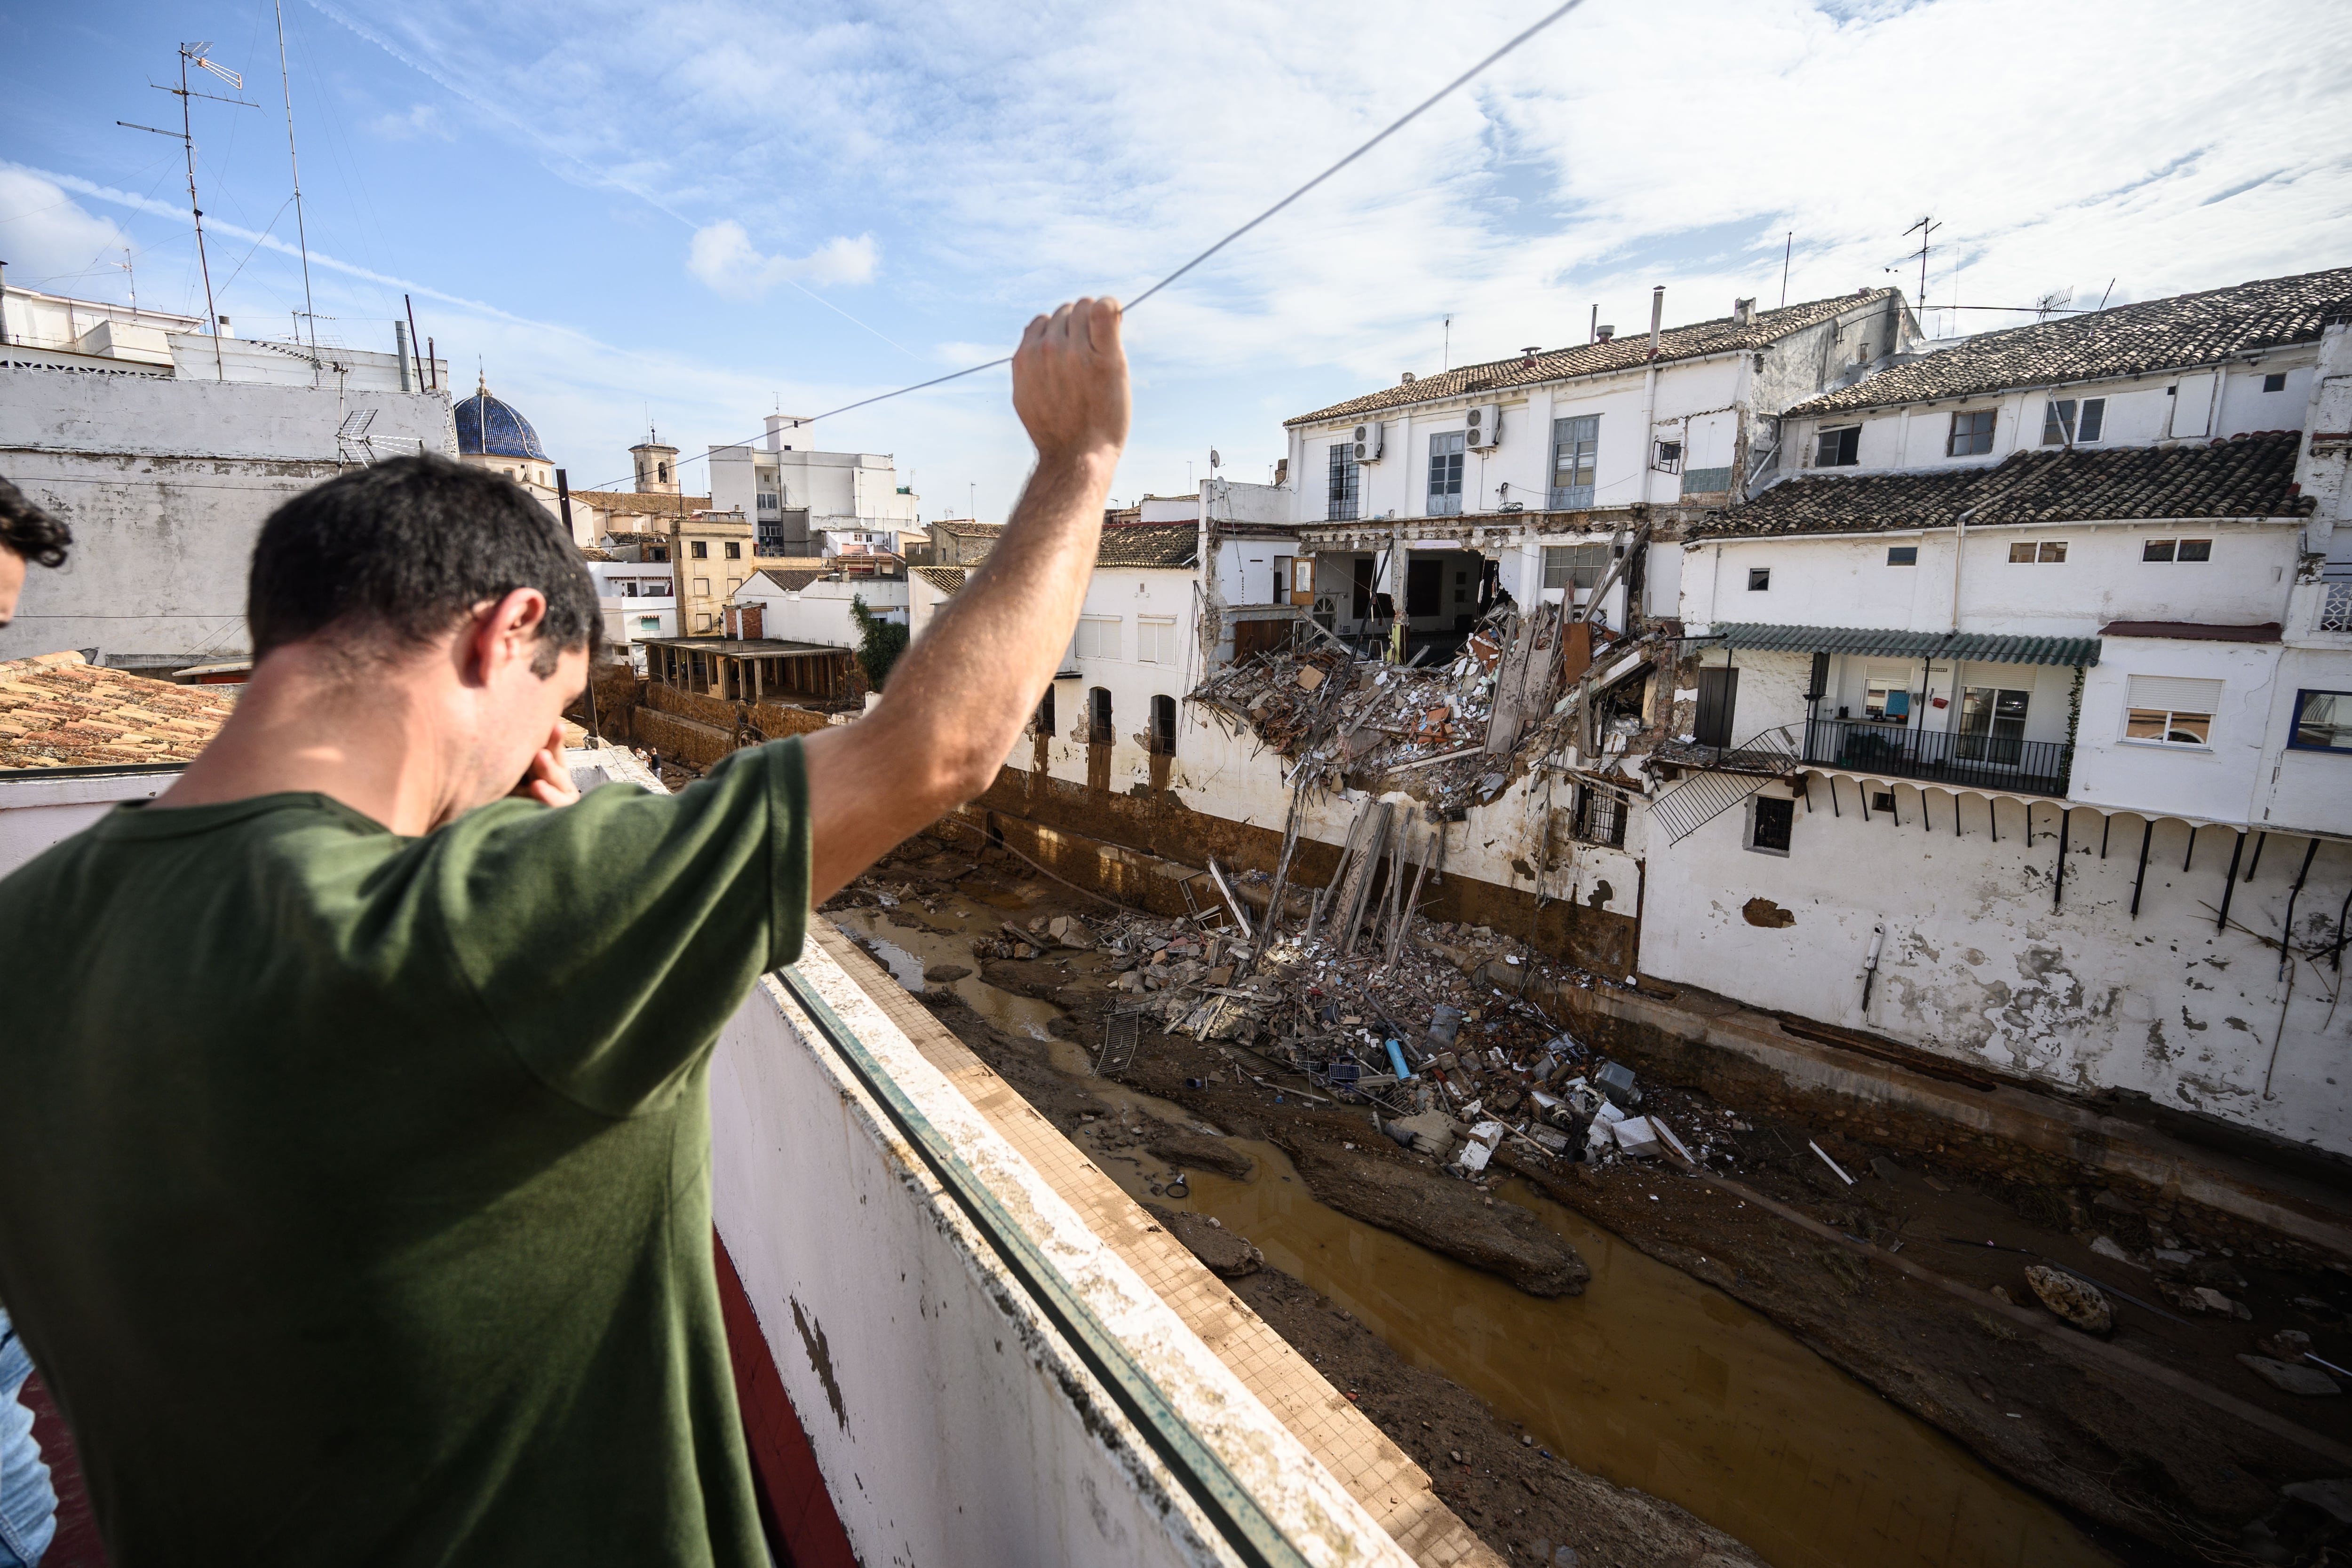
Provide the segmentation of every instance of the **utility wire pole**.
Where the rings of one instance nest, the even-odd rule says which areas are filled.
[[[192,216],[207,306],[207,328],[215,338],[216,379],[225,380],[225,361],[219,340],[219,319],[211,283],[195,175],[191,99],[200,97],[241,107],[260,107],[246,100],[194,91],[188,86],[188,68],[191,62],[241,91],[242,75],[208,59],[209,42],[184,43],[179,47],[180,85],[175,89],[150,82],[150,86],[174,95],[182,99],[184,128],[179,133],[120,120],[117,125],[180,140],[184,144]]]
[[[295,130],[290,97],[290,75],[288,69],[282,0],[273,0],[277,24],[289,140],[289,162],[293,185],[293,202],[298,222],[298,235],[305,291],[305,318],[310,321],[310,349],[313,359],[315,377],[317,348],[310,279],[308,266],[306,229],[295,140]]]

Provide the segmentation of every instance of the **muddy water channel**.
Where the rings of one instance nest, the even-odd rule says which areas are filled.
[[[1532,1210],[1580,1251],[1593,1276],[1582,1296],[1544,1301],[1317,1203],[1274,1145],[1236,1139],[1259,1163],[1248,1182],[1192,1172],[1189,1198],[1150,1200],[1208,1214],[1259,1246],[1268,1260],[1352,1312],[1402,1356],[1464,1385],[1578,1468],[1672,1501],[1747,1543],[1779,1568],[1962,1568],[2110,1563],[2062,1515],[1735,1301],[1516,1185],[1500,1195]],[[919,991],[925,965],[972,966],[967,937],[896,927],[869,909],[835,916],[842,928],[874,944],[901,983]],[[1051,1006],[1003,991],[973,975],[952,983],[960,996],[1006,1031],[1046,1041]],[[1103,1080],[1085,1079],[1097,1099],[1185,1126],[1197,1120],[1179,1108]],[[1142,1167],[1112,1158],[1102,1167],[1139,1199],[1150,1197]],[[1055,1040],[1055,1066],[1076,1076],[1086,1072],[1085,1051]],[[999,911],[973,909],[973,931],[992,929]]]

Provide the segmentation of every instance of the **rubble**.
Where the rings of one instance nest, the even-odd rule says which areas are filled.
[[[2028,1266],[2024,1277],[2036,1298],[2053,1314],[2072,1325],[2091,1334],[2105,1335],[2114,1328],[2113,1310],[2103,1293],[2095,1286],[2077,1276],[2042,1265]]]
[[[1397,664],[1358,658],[1311,622],[1288,648],[1276,648],[1205,679],[1187,698],[1234,729],[1246,728],[1288,763],[1285,782],[1294,788],[1405,792],[1424,804],[1432,821],[1458,820],[1468,805],[1490,802],[1515,779],[1564,754],[1570,766],[1615,773],[1614,783],[1645,789],[1633,739],[1643,732],[1640,680],[1668,651],[1661,635],[1628,636],[1546,604],[1523,612],[1506,600],[1488,614],[1448,663]]]

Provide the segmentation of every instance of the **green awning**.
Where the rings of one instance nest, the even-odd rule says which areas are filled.
[[[1716,623],[1706,642],[1736,650],[1808,653],[2083,667],[2097,665],[2101,650],[2100,638],[2012,635],[1749,623]]]

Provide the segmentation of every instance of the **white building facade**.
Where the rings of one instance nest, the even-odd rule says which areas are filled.
[[[709,451],[711,508],[740,512],[755,522],[757,551],[766,555],[792,557],[839,554],[847,545],[859,547],[854,553],[895,552],[900,534],[918,528],[919,497],[898,480],[894,459],[888,455],[822,452],[811,449],[804,438],[811,422],[793,416],[770,415],[762,444],[715,446]]]
[[[1798,474],[1688,534],[1680,580],[1686,659],[1676,674],[1670,764],[1646,816],[1643,969],[1654,977],[2089,1092],[2124,1091],[2341,1152],[2352,1151],[2352,1018],[2336,1005],[2352,877],[2352,581],[2338,539],[2352,360],[2343,323],[2352,295],[2352,269],[2120,308],[2099,318],[1992,333],[1800,405],[1782,423]],[[1706,776],[1748,780],[1722,810]]]
[[[447,393],[415,390],[416,363],[400,355],[201,334],[188,319],[7,289],[4,301],[13,340],[0,350],[0,471],[73,529],[76,544],[64,569],[45,573],[13,623],[0,630],[0,660],[75,649],[105,664],[155,672],[239,658],[250,649],[244,617],[249,553],[268,514],[293,494],[358,465],[421,451],[457,452]],[[66,348],[48,341],[79,328]]]

